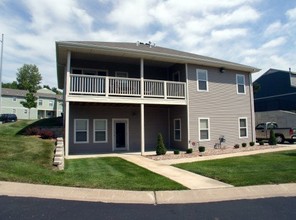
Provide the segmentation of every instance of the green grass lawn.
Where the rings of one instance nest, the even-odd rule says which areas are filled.
[[[4,124],[0,124],[0,180],[33,183],[84,187],[108,189],[143,190],[176,190],[185,189],[185,187],[166,178],[119,158],[114,157],[110,158],[100,158],[84,159],[66,160],[65,171],[57,171],[52,165],[54,142],[50,140],[43,140],[37,137],[32,137],[19,135],[20,131],[31,124],[36,122],[23,120],[15,123]]]
[[[189,163],[179,164],[174,165],[174,166],[199,174],[209,177],[237,186],[259,185],[264,184],[296,183],[296,150],[291,151],[287,151],[272,153],[261,154],[250,156],[229,158],[209,161]]]

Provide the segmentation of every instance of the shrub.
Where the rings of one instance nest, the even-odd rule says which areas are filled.
[[[27,128],[25,131],[25,135],[39,135],[40,133],[40,129],[36,127],[30,127],[32,128]]]
[[[242,147],[246,147],[247,145],[247,143],[242,143]]]
[[[159,155],[165,155],[167,150],[164,144],[162,135],[163,134],[159,133],[157,139],[156,154]]]
[[[177,154],[175,155],[180,154],[180,151],[178,150],[174,150],[174,154]]]
[[[236,148],[239,148],[240,145],[239,144],[235,144],[234,147],[234,148],[238,149]]]
[[[187,149],[186,152],[187,154],[191,154],[193,151],[193,149],[191,148]]]
[[[264,145],[264,141],[260,140],[262,141],[259,141],[259,145],[262,145],[260,146]]]
[[[273,129],[270,130],[270,134],[269,143],[268,141],[269,145],[276,145],[277,143],[277,142],[274,131],[273,130]]]
[[[254,146],[255,144],[255,142],[250,142],[249,144],[250,146]]]
[[[205,152],[205,147],[203,146],[199,146],[198,150],[199,148],[199,152]]]
[[[40,133],[40,137],[43,139],[50,139],[54,138],[54,133],[50,130],[42,130]]]

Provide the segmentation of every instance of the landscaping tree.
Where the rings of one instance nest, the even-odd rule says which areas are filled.
[[[21,103],[24,107],[29,109],[29,120],[30,118],[30,112],[31,108],[36,108],[37,104],[36,100],[38,99],[34,96],[34,93],[30,92],[28,92],[25,97],[25,101],[21,101]]]
[[[18,70],[16,79],[18,84],[18,89],[28,90],[28,91],[32,93],[36,93],[37,89],[41,87],[39,85],[42,79],[42,77],[37,66],[35,65],[29,64],[25,64],[20,68]]]
[[[160,133],[159,132],[157,140],[156,153],[158,155],[165,155],[167,150],[164,144],[162,134]]]
[[[276,145],[277,143],[276,137],[274,132],[272,128],[270,131],[269,144],[270,145]]]
[[[30,118],[30,112],[31,108],[36,108],[37,104],[35,94],[40,87],[39,85],[42,79],[42,77],[37,66],[35,65],[29,64],[25,64],[20,68],[18,69],[17,76],[18,89],[28,90],[27,91],[29,92],[26,94],[25,101],[20,102],[24,107],[29,109],[29,120]]]

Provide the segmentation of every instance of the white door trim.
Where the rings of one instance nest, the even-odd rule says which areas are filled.
[[[129,150],[129,119],[127,118],[113,118],[112,121],[112,151],[118,150],[122,150],[127,151]],[[126,147],[124,148],[116,148],[116,123],[125,123],[125,132],[126,132],[125,136]]]

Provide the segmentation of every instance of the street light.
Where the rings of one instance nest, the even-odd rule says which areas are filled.
[[[2,71],[3,55],[3,50],[4,38],[4,34],[2,34],[2,40],[0,41],[1,43],[1,51],[0,66],[0,115],[2,111],[1,112],[2,104]]]

